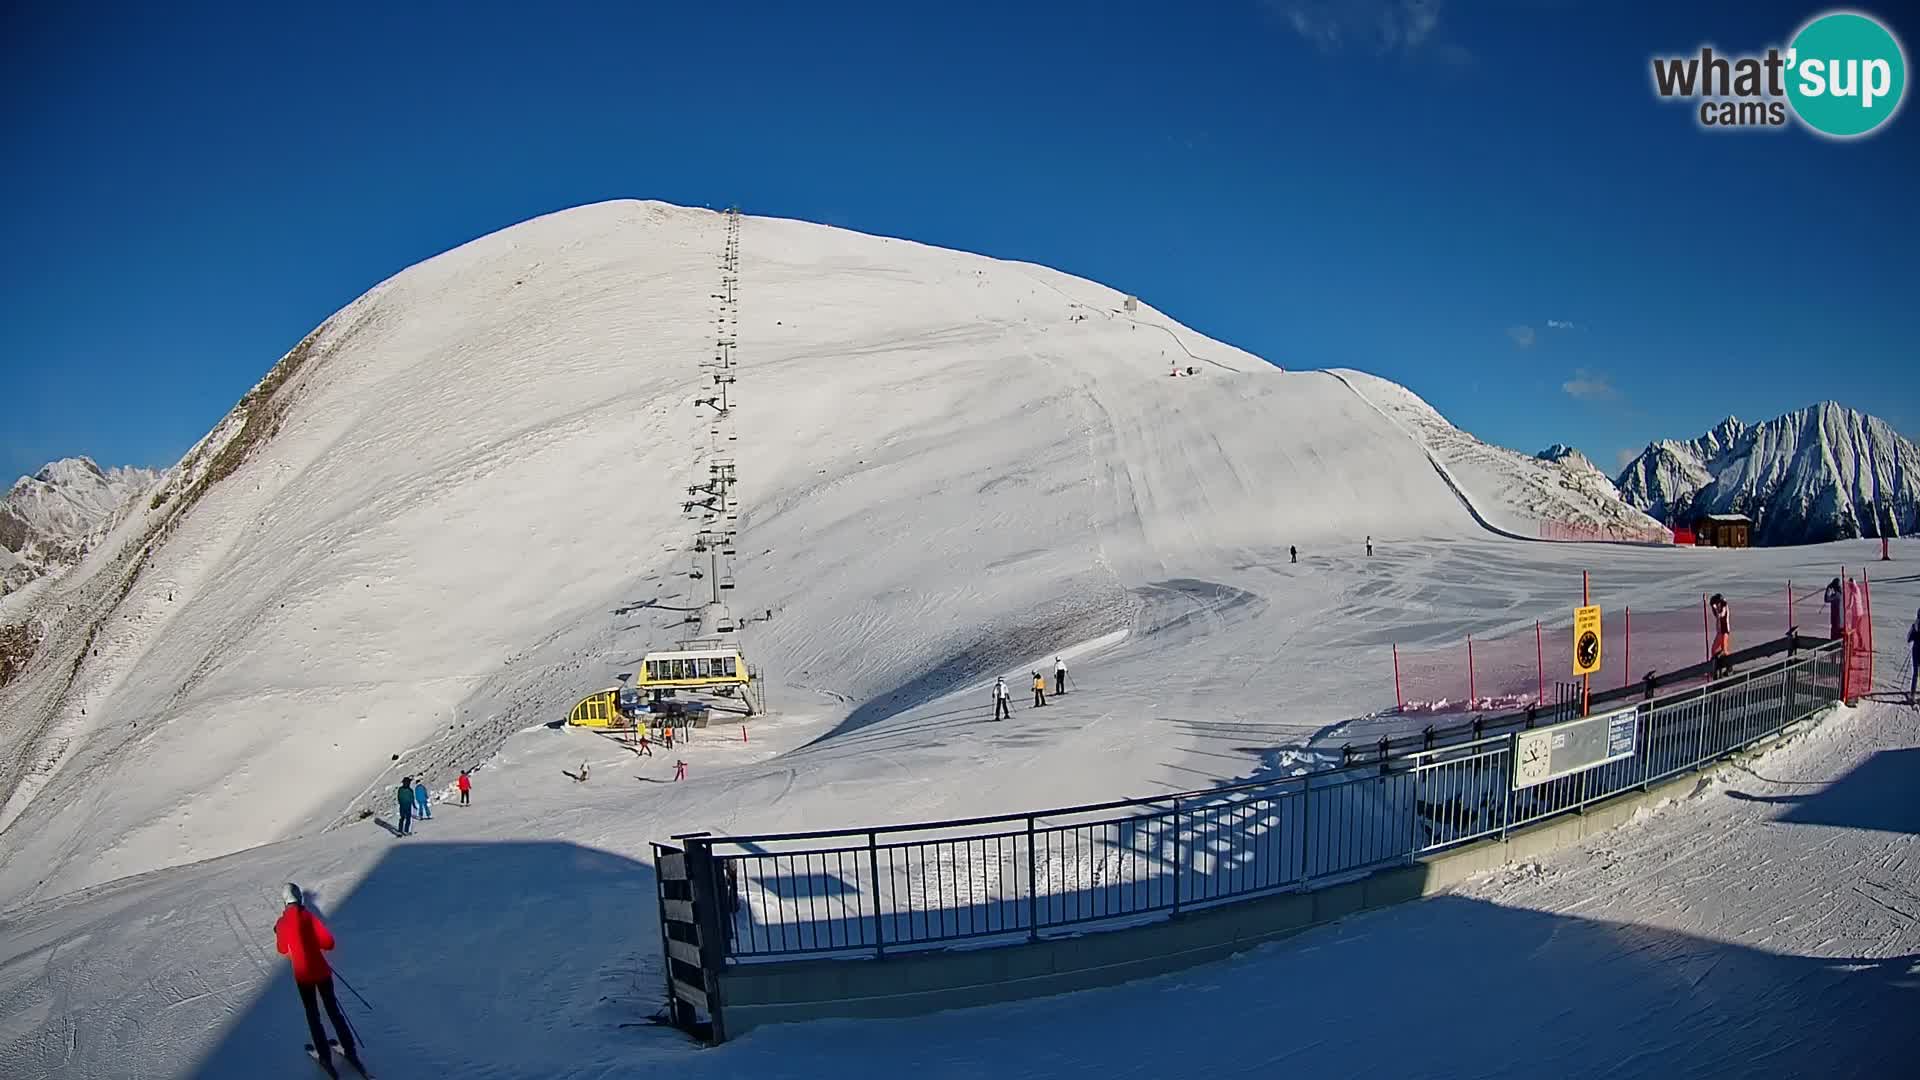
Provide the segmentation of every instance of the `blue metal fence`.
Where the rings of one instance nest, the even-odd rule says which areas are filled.
[[[1122,926],[1187,910],[1333,883],[1593,804],[1730,755],[1839,700],[1842,657],[1835,642],[1678,694],[1637,704],[1634,756],[1516,791],[1511,783],[1517,731],[1311,774],[1162,797],[943,822],[777,835],[688,838],[715,877],[706,890],[715,899],[728,962],[812,955],[874,955],[959,942],[1018,942],[1061,931]]]

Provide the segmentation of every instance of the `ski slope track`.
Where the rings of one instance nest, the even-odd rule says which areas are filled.
[[[1355,372],[1286,372],[1099,285],[1047,269],[794,221],[747,217],[741,231],[734,421],[741,507],[732,605],[773,712],[643,759],[587,732],[544,727],[676,635],[707,583],[691,581],[686,489],[705,475],[709,380],[726,219],[649,201],[566,210],[492,234],[394,275],[317,328],[70,572],[0,600],[0,617],[46,627],[42,649],[0,696],[0,1075],[267,1075],[261,1061],[304,1035],[269,934],[281,882],[299,880],[335,924],[343,971],[382,1011],[360,1016],[378,1069],[494,1076],[623,1075],[644,1064],[690,1062],[677,1036],[620,1028],[655,1008],[659,978],[649,842],[683,830],[772,831],[955,817],[1181,790],[1296,768],[1316,731],[1392,703],[1389,643],[1419,644],[1520,625],[1576,598],[1580,569],[1593,568],[1600,602],[1655,605],[1739,580],[1825,579],[1848,552],[1726,553],[1514,542],[1541,519],[1610,521],[1622,505],[1456,430],[1402,387]],[[476,769],[473,807],[446,806],[403,842],[377,827],[401,774],[445,793],[459,768]],[[993,725],[985,687],[1003,674],[1017,692],[1057,655],[1070,661],[1071,692]]]

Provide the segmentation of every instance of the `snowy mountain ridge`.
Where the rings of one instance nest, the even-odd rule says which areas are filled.
[[[1367,373],[1341,370],[1340,374],[1427,447],[1437,463],[1473,497],[1488,525],[1514,536],[1531,538],[1542,534],[1543,526],[1557,526],[1624,539],[1661,539],[1666,533],[1661,524],[1622,499],[1613,482],[1578,451],[1559,443],[1536,456],[1488,443],[1453,425],[1435,408],[1411,390]]]
[[[82,456],[52,461],[31,476],[20,477],[0,502],[0,596],[37,578],[62,571],[77,563],[118,519],[132,499],[145,493],[162,475],[154,470],[134,467],[103,469],[90,458]]]
[[[1732,416],[1696,439],[1655,441],[1623,469],[1616,481],[1625,499],[1657,519],[1679,522],[1701,513],[1745,514],[1753,519],[1756,544],[1799,544],[1910,533],[1920,527],[1920,448],[1878,418],[1828,400],[1750,427]]]

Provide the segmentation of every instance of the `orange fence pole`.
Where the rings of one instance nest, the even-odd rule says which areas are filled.
[[[1467,647],[1469,682],[1468,708],[1472,711],[1476,698],[1476,692],[1473,659],[1473,649],[1472,638],[1470,633],[1467,637]]]
[[[1862,571],[1862,593],[1867,641],[1866,646],[1867,686],[1866,692],[1870,693],[1874,690],[1875,650],[1873,639],[1873,629],[1870,578],[1865,567]]]
[[[1397,652],[1397,643],[1392,646],[1393,654],[1394,676],[1396,695],[1396,712],[1404,712],[1405,704],[1401,686],[1401,678]]]

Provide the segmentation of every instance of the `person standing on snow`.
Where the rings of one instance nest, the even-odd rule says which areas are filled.
[[[994,720],[1010,719],[1010,712],[1009,693],[1003,677],[997,677],[993,690],[995,705]]]
[[[1724,672],[1731,670],[1730,654],[1731,646],[1730,610],[1723,595],[1715,593],[1708,603],[1714,619],[1714,634],[1711,647],[1711,677],[1717,677]]]
[[[1057,657],[1054,671],[1055,681],[1055,692],[1056,696],[1065,694],[1066,690],[1067,669],[1062,659]]]
[[[461,770],[457,782],[457,787],[459,794],[459,804],[464,806],[469,804],[471,783],[467,770]]]
[[[1290,546],[1290,563],[1294,563],[1297,564],[1297,546]]]
[[[1366,553],[1368,557],[1371,557],[1373,553],[1373,546],[1371,538],[1369,534],[1366,538]]]
[[[1915,620],[1909,631],[1908,640],[1910,655],[1908,707],[1915,707],[1916,689],[1920,689],[1920,611],[1917,611]]]
[[[398,831],[400,835],[410,835],[412,814],[415,804],[415,797],[412,784],[412,777],[403,777],[396,793],[399,818]]]
[[[1844,592],[1840,578],[1836,577],[1830,582],[1825,591],[1824,598],[1830,613],[1830,639],[1839,640],[1843,635],[1844,620],[1843,615],[1844,610],[1843,601]]]
[[[314,1049],[322,1067],[331,1075],[337,1075],[333,1066],[331,1050],[318,1014],[318,1005],[323,1002],[343,1053],[349,1062],[360,1068],[353,1031],[345,1019],[335,994],[331,969],[323,953],[335,947],[336,941],[320,918],[304,907],[302,892],[297,884],[287,882],[283,891],[286,906],[275,927],[276,951],[289,957],[293,975],[304,1009]]]
[[[1045,680],[1039,672],[1035,670],[1032,677],[1032,688],[1034,696],[1034,707],[1040,707],[1046,705],[1045,694]]]
[[[429,793],[423,779],[416,779],[414,790],[416,806],[416,816],[423,820],[431,819],[430,800]]]

